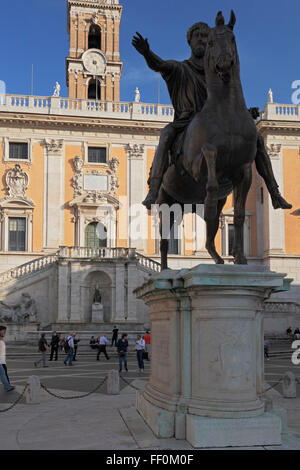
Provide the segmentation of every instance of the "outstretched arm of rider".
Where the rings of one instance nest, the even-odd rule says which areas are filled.
[[[156,72],[168,72],[172,67],[172,61],[166,61],[162,59],[151,51],[147,38],[143,38],[137,31],[135,36],[133,37],[132,44],[139,53],[143,55],[149,67]]]

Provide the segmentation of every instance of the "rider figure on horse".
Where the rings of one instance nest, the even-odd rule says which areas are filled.
[[[148,40],[143,38],[138,32],[131,42],[138,52],[143,55],[149,67],[156,72],[161,74],[167,85],[171,100],[175,113],[173,122],[167,125],[161,132],[159,143],[155,154],[148,181],[149,187],[149,192],[143,203],[149,211],[152,205],[156,202],[164,174],[170,164],[169,157],[171,151],[173,161],[181,150],[186,128],[197,112],[200,112],[207,98],[205,77],[203,60],[206,48],[207,40],[210,29],[206,23],[199,22],[193,25],[187,32],[187,40],[192,52],[190,59],[180,62],[172,60],[163,60],[150,50]],[[257,149],[255,163],[258,172],[265,182],[271,197],[274,208],[290,209],[292,207],[280,194],[273,172],[270,159],[265,147],[263,138],[258,134]],[[250,112],[255,120],[258,115],[257,108],[250,108]]]

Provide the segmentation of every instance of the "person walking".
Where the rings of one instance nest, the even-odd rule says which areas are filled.
[[[127,364],[127,352],[128,344],[127,335],[125,332],[123,335],[122,333],[121,339],[118,340],[117,345],[119,360],[119,372],[123,371],[122,370],[122,364],[124,361],[124,365],[126,372],[128,371]]]
[[[139,336],[138,334],[135,348],[137,353],[137,358],[139,369],[140,372],[144,372],[144,367],[143,356],[145,349],[145,340],[141,338],[140,334]]]
[[[53,359],[54,353],[55,355],[55,361],[59,360],[58,359],[58,353],[60,338],[59,334],[56,333],[56,331],[53,331],[53,332],[50,345],[51,349],[50,353],[50,357],[49,361],[52,361]]]
[[[99,357],[101,353],[102,352],[103,352],[107,360],[111,359],[108,357],[106,350],[106,346],[108,342],[107,338],[105,334],[101,335],[103,336],[100,336],[98,349],[97,358],[98,362],[100,360]]]
[[[42,333],[38,344],[38,351],[41,352],[41,357],[38,361],[34,362],[34,366],[37,367],[40,362],[43,362],[43,367],[48,367],[46,364],[46,353],[48,350],[48,346],[47,341],[45,335],[45,333]]]
[[[6,345],[4,339],[6,332],[7,328],[4,326],[0,326],[0,378],[4,386],[4,387],[7,392],[11,391],[15,389],[15,386],[11,385],[9,379],[7,372],[6,359]]]
[[[117,326],[114,326],[113,330],[112,331],[113,335],[112,336],[112,340],[111,345],[112,347],[114,343],[116,347],[117,346],[118,336],[118,330]]]
[[[77,355],[78,343],[80,342],[80,338],[76,339],[74,336],[74,350],[73,361],[77,361],[76,356]]]
[[[151,345],[151,336],[148,330],[146,330],[146,333],[143,338],[145,342],[145,358],[146,360],[150,361]]]
[[[264,357],[268,360],[269,360],[269,356],[268,352],[269,342],[268,340],[264,340]]]
[[[67,338],[65,344],[65,350],[67,354],[68,355],[65,358],[64,363],[66,366],[68,361],[68,365],[70,366],[74,365],[72,363],[74,352],[74,334],[70,334]]]

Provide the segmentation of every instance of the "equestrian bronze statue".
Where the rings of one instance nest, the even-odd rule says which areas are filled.
[[[271,196],[273,207],[287,209],[292,207],[280,194],[262,138],[257,131],[254,119],[257,115],[255,108],[249,111],[246,106],[240,80],[239,58],[233,31],[236,19],[233,11],[227,26],[221,11],[216,16],[216,26],[210,29],[205,23],[196,23],[188,32],[188,41],[192,51],[191,59],[183,62],[171,61],[163,61],[151,51],[147,40],[137,33],[132,42],[134,46],[145,58],[150,68],[161,73],[167,84],[171,99],[175,112],[174,121],[163,130],[153,163],[149,178],[149,193],[143,204],[149,209],[153,203],[160,205],[192,204],[195,211],[195,204],[204,204],[204,217],[206,224],[206,249],[218,265],[225,262],[217,253],[214,240],[219,226],[219,218],[228,196],[233,190],[234,210],[234,239],[233,252],[235,264],[247,264],[244,254],[243,231],[246,201],[252,179],[252,165],[254,161],[258,172],[263,178]],[[162,269],[167,268],[168,239],[162,236],[160,245]],[[160,230],[162,235],[162,216],[160,216]]]

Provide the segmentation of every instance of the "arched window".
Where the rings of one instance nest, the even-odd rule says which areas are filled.
[[[90,80],[88,88],[88,99],[92,99],[99,100],[101,99],[101,93],[100,82],[101,81],[92,79],[93,80]]]
[[[90,27],[88,39],[88,48],[91,49],[101,49],[101,30],[99,26],[94,24],[93,23]]]
[[[105,226],[101,223],[95,222],[91,222],[93,223],[88,224],[85,230],[85,246],[91,248],[102,248],[107,246],[107,230]]]

